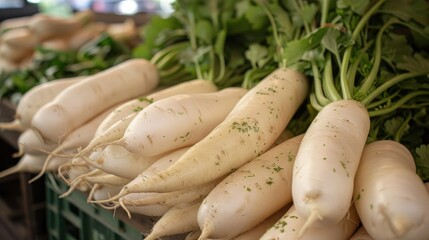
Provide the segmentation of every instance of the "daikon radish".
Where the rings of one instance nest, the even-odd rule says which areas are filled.
[[[349,240],[374,240],[368,233],[366,230],[363,226],[360,226],[356,232],[351,236]]]
[[[101,144],[105,144],[122,138],[129,124],[139,112],[153,102],[165,98],[179,94],[208,93],[217,91],[217,87],[211,82],[203,80],[193,80],[182,83],[173,86],[162,90],[157,91],[144,97],[140,97],[126,102],[127,103],[122,104],[116,109],[102,122],[97,130],[96,137],[84,149],[80,151],[80,154],[85,155]]]
[[[352,234],[356,231],[360,224],[359,217],[354,206],[351,206],[347,215],[342,219],[339,222],[319,228],[313,225],[311,226],[299,236],[300,230],[303,227],[307,220],[298,213],[294,205],[291,206],[291,207],[282,218],[273,225],[259,240],[279,240],[288,239],[311,240],[344,240],[349,239]]]
[[[123,188],[119,194],[106,201],[106,202],[116,200],[122,197],[131,193],[141,193],[138,188],[138,185],[141,179],[145,179],[155,175],[159,172],[164,170],[176,162],[185,152],[189,150],[190,147],[186,147],[174,151],[162,157],[157,160],[150,166],[141,173],[134,179]],[[135,196],[134,199],[138,198],[138,196]],[[145,191],[144,194],[148,194]]]
[[[46,161],[46,155],[38,155],[24,154],[20,159],[16,165],[8,169],[4,170],[0,173],[0,178],[3,178],[9,175],[14,174],[19,172],[36,173],[40,172],[44,166],[44,165]],[[56,171],[60,165],[61,165],[68,161],[68,159],[60,158],[54,158],[46,165],[45,170],[46,171]]]
[[[80,181],[76,180],[78,179],[82,176],[91,172],[93,170],[88,166],[84,165],[80,165],[64,164],[62,166],[66,165],[66,167],[61,167],[57,170],[61,171],[60,175],[67,184],[75,183],[78,182],[78,183],[73,185],[73,189],[72,190],[76,189],[80,191],[85,192],[89,190],[89,186],[86,181]],[[67,195],[67,192],[62,194],[63,197]],[[70,189],[68,192],[71,193]]]
[[[408,149],[400,143],[390,140],[381,140],[370,143],[365,146],[355,181],[354,200],[357,210],[365,228],[374,239],[429,239],[429,195],[423,182],[416,173],[416,167],[413,157]]]
[[[13,29],[6,32],[1,35],[1,40],[2,44],[6,44],[13,48],[14,49],[21,49],[29,51],[33,51],[36,45],[39,43],[30,30],[26,28],[15,28],[17,29]]]
[[[25,59],[32,56],[34,49],[32,48],[22,48],[18,47],[2,42],[2,44],[0,44],[0,58],[5,59],[8,61],[18,65]]]
[[[156,221],[149,235],[145,236],[144,240],[154,240],[163,237],[194,231],[199,229],[197,221],[197,214],[199,206],[201,203],[201,201],[196,201],[196,202],[184,205],[177,206],[172,208],[166,212],[163,216]]]
[[[254,227],[265,219],[273,214],[292,201],[292,195],[291,186],[294,161],[303,135],[299,135],[282,143],[271,149],[239,168],[221,181],[208,195],[202,203],[198,213],[198,222],[202,232],[201,236],[203,239],[208,238],[231,238],[237,236]]]
[[[93,138],[95,133],[98,126],[102,121],[112,110],[111,108],[96,116],[92,119],[82,125],[74,130],[59,144],[57,148],[50,152],[48,157],[46,160],[45,167],[49,163],[50,159],[54,156],[58,156],[62,151],[67,150],[73,150],[77,152],[77,149],[87,145]],[[44,170],[42,169],[39,174],[29,181],[31,183],[39,178],[44,175]]]
[[[203,139],[194,145],[176,162],[166,170],[148,179],[143,179],[138,185],[139,191],[172,191],[206,183],[230,173],[244,164],[267,150],[284,130],[292,117],[307,95],[308,84],[304,75],[293,70],[287,69],[279,69],[264,79],[240,99],[226,119],[220,124]]]
[[[308,226],[315,224],[321,226],[331,225],[340,221],[348,213],[353,194],[354,177],[358,168],[361,154],[369,132],[370,122],[368,112],[359,102],[352,100],[339,100],[326,105],[318,114],[307,130],[303,139],[296,157],[293,174],[292,187],[293,201],[297,212],[308,221],[300,231],[302,234]],[[335,204],[331,203],[335,198]]]
[[[64,36],[76,32],[82,28],[87,24],[92,21],[93,15],[92,11],[82,11],[75,14],[69,18],[65,18],[55,17],[43,14],[38,14],[29,19],[27,25],[28,29],[34,33],[34,37],[39,41],[45,41],[50,39]]]
[[[19,28],[23,28],[27,27],[27,26],[29,19],[38,14],[35,14],[35,15],[19,17],[15,17],[2,20],[0,23],[0,35],[5,33],[7,31],[13,29]]]
[[[88,158],[83,158],[90,164],[94,167],[104,171],[105,172],[129,179],[133,179],[146,169],[156,161],[162,156],[149,157],[145,157],[130,152],[122,146],[114,145],[110,145],[101,150],[101,153],[97,153],[93,154]]]
[[[102,200],[107,199],[119,193],[122,188],[122,186],[106,184],[95,183],[97,184],[94,184],[88,196],[87,202],[91,202],[93,200],[97,201],[98,200]]]
[[[259,240],[267,230],[273,226],[287,211],[291,206],[293,204],[289,204],[284,207],[275,213],[270,216],[266,219],[254,227],[241,234],[237,236],[230,239],[237,240]]]
[[[200,186],[192,187],[188,189],[184,189],[171,192],[165,192],[161,193],[151,192],[131,193],[120,198],[119,201],[122,206],[140,206],[159,204],[159,205],[172,206],[185,203],[191,202],[204,197],[208,195],[213,188],[220,182],[218,181],[214,181]]]
[[[107,28],[107,24],[103,22],[92,22],[90,23],[89,23],[84,27],[71,35],[67,37],[68,48],[72,50],[77,50],[93,39],[100,36]]]
[[[86,179],[87,182],[95,184],[105,184],[117,186],[123,186],[128,183],[130,182],[130,180],[125,178],[120,177],[109,173],[103,172],[103,173],[95,175],[96,176],[87,176]]]
[[[47,152],[53,151],[58,145],[56,144],[47,144],[42,141],[41,140],[33,131],[32,129],[26,129],[26,130],[22,132],[19,136],[17,141],[18,147],[18,152],[13,155],[16,156],[22,156],[23,154],[40,155],[44,155],[46,158],[46,153],[42,152],[38,149],[42,149]]]
[[[132,40],[136,40],[136,37],[138,37],[138,29],[134,20],[130,18],[126,20],[122,23],[112,23],[108,24],[106,31],[111,37],[117,41],[122,42],[126,42]]]
[[[58,95],[62,91],[73,84],[83,79],[85,77],[74,77],[72,78],[66,78],[54,80],[44,83],[38,85],[32,88],[25,93],[21,98],[19,102],[16,107],[15,117],[15,121],[8,123],[0,123],[0,129],[9,129],[13,130],[16,126],[19,129],[28,129],[31,125],[31,121],[34,115],[39,109]]]
[[[143,156],[154,156],[194,144],[203,138],[221,122],[225,119],[235,105],[247,91],[245,88],[227,88],[217,92],[197,94],[185,94],[175,95],[155,102],[138,113],[128,126],[123,137],[124,147],[130,151]]]
[[[107,109],[128,100],[142,95],[146,92],[154,88],[158,83],[158,75],[156,67],[146,60],[142,59],[131,59],[89,77],[82,81],[67,88],[58,95],[50,102],[42,107],[34,116],[32,120],[32,128],[46,141],[55,142],[59,142],[67,136],[73,130]]]

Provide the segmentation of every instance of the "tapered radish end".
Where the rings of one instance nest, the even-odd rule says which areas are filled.
[[[16,131],[21,132],[25,130],[25,128],[18,119],[16,119],[10,122],[6,122],[0,123],[0,130],[2,131],[7,130],[12,131]]]
[[[45,173],[50,162],[52,158],[52,156],[48,156],[48,157],[45,161],[41,170],[37,175],[28,181],[29,185],[30,184],[42,177]]]
[[[8,169],[4,170],[1,172],[0,173],[0,179],[13,174],[16,173],[17,173],[22,169],[18,166],[20,165],[16,165]]]
[[[199,240],[204,240],[209,238],[213,231],[213,223],[212,225],[209,219],[207,222],[206,220],[201,230],[201,233],[198,239]]]
[[[311,227],[313,223],[314,223],[318,220],[323,220],[323,216],[320,214],[320,210],[316,208],[312,208],[310,214],[307,219],[306,221],[300,230],[298,234],[298,236],[299,238],[303,236],[309,227]]]

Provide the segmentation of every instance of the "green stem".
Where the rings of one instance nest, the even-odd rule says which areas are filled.
[[[394,137],[394,140],[398,142],[400,142],[401,139],[404,134],[405,130],[406,131],[408,124],[411,119],[411,114],[408,114],[407,118],[404,121],[399,128]]]
[[[348,73],[348,68],[351,57],[352,52],[354,45],[350,45],[345,51],[343,56],[343,60],[341,64],[340,75],[340,81],[342,92],[343,98],[346,99],[351,99],[352,97],[352,93],[348,83],[347,77]],[[371,7],[362,17],[356,26],[352,34],[352,40],[355,44],[358,38],[360,33],[370,18],[386,0],[379,0],[376,4]]]
[[[352,88],[354,87],[356,74],[357,74],[359,66],[362,60],[365,55],[367,50],[371,47],[374,41],[370,41],[369,43],[364,46],[364,48],[362,48],[358,56],[349,69],[347,77],[348,77],[349,87]]]
[[[329,99],[332,101],[336,101],[341,99],[341,96],[337,90],[335,86],[332,70],[332,55],[328,52],[325,62],[323,77],[323,81],[322,82],[324,91]]]
[[[327,18],[329,11],[329,0],[321,0],[322,2],[321,19],[321,26],[324,26],[327,22]]]
[[[185,49],[189,44],[188,42],[181,42],[173,45],[168,46],[163,49],[159,51],[151,58],[150,62],[154,64],[155,65],[157,65],[158,62],[171,52],[174,51]]]
[[[363,99],[360,102],[365,106],[366,106],[372,102],[376,97],[380,96],[380,94],[389,88],[402,81],[412,78],[427,75],[429,71],[422,71],[420,72],[414,72],[404,73],[396,76],[383,83],[383,84],[379,86],[370,93]]]
[[[310,103],[313,108],[317,111],[321,111],[323,107],[318,101],[317,98],[314,93],[311,93],[309,97]]]
[[[330,101],[329,99],[325,97],[324,93],[323,93],[321,80],[320,76],[320,72],[314,60],[312,60],[311,63],[313,75],[314,84],[315,92],[315,96],[320,104],[323,106],[327,105]]]
[[[266,2],[263,0],[257,0],[257,2],[261,7],[265,13],[270,23],[273,33],[274,42],[276,43],[276,49],[277,49],[280,61],[279,62],[279,68],[284,68],[286,67],[286,63],[284,58],[283,55],[283,49],[280,38],[278,33],[278,29],[274,18],[271,12],[267,6],[266,7]]]
[[[399,95],[399,91],[394,92],[396,93],[390,94],[386,97],[384,97],[381,99],[377,101],[369,103],[366,107],[367,109],[378,108],[382,105],[390,101]]]
[[[392,112],[397,109],[403,105],[408,101],[415,97],[422,95],[429,95],[429,91],[425,91],[424,90],[420,91],[415,91],[408,94],[403,97],[394,103],[385,108],[380,109],[372,111],[369,111],[370,118],[371,117],[373,117],[383,115]]]
[[[375,45],[374,54],[374,59],[372,65],[371,71],[370,72],[363,81],[362,85],[359,88],[357,92],[357,96],[365,96],[371,87],[372,87],[375,80],[379,71],[381,60],[382,37],[384,32],[386,29],[397,21],[391,20],[389,20],[382,26],[377,34]]]

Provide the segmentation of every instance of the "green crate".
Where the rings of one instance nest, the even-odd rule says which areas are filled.
[[[45,182],[46,188],[47,228],[49,240],[138,240],[143,239],[141,232],[114,217],[111,211],[92,205],[86,202],[86,195],[80,191],[75,191],[65,198],[59,198],[59,195],[67,191],[67,185],[63,182],[51,174],[46,174]]]

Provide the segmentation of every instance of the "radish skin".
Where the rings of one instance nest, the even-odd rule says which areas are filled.
[[[429,233],[428,229],[429,223],[429,195],[424,184],[416,172],[416,167],[413,157],[407,148],[400,143],[390,140],[380,140],[370,143],[365,146],[355,181],[354,199],[357,210],[365,228],[374,239],[429,239]]]
[[[203,138],[221,122],[222,122],[236,104],[247,91],[245,88],[227,88],[218,92],[198,94],[180,94],[157,101],[138,113],[128,126],[123,137],[124,146],[130,151],[143,156],[155,156],[167,152],[194,144]]]
[[[303,139],[296,157],[293,174],[292,187],[293,201],[297,211],[303,218],[307,219],[306,223],[300,231],[301,235],[310,225],[325,226],[337,223],[348,213],[353,195],[354,178],[359,165],[360,157],[368,135],[370,123],[368,112],[360,103],[354,100],[339,100],[326,105],[318,114],[307,130]],[[335,204],[331,203],[335,198]]]
[[[120,139],[124,135],[125,131],[129,124],[139,112],[153,102],[179,94],[209,93],[217,91],[217,87],[211,82],[204,80],[194,80],[182,83],[181,83],[165,89],[157,91],[144,97],[140,97],[126,102],[122,104],[116,109],[102,122],[97,130],[96,138],[84,149],[83,149],[81,154],[85,154],[97,146],[101,144]]]
[[[27,129],[19,135],[17,142],[18,146],[18,152],[13,155],[18,156],[22,156],[22,154],[41,155],[45,156],[46,158],[46,154],[45,152],[41,152],[40,149],[42,149],[47,152],[51,152],[59,145],[55,144],[47,144],[42,141],[41,140],[34,132],[32,129]]]
[[[29,20],[27,24],[28,29],[34,33],[34,37],[38,39],[40,42],[70,34],[76,32],[84,27],[88,22],[92,21],[93,15],[92,11],[82,11],[75,14],[70,18],[65,18],[53,17],[48,15],[40,14],[35,15],[31,18]]]
[[[110,201],[118,199],[131,193],[138,193],[142,192],[145,194],[147,193],[139,190],[139,184],[141,181],[141,179],[145,179],[153,176],[169,167],[177,161],[185,152],[189,150],[190,147],[186,147],[171,152],[160,158],[136,177],[132,180],[126,185],[124,187],[119,194],[108,200]]]
[[[66,78],[53,80],[45,83],[40,84],[32,88],[25,93],[21,98],[19,102],[16,107],[15,117],[15,122],[19,125],[24,129],[30,128],[32,119],[35,113],[43,106],[55,98],[61,91],[83,79],[85,77],[75,77],[71,78]],[[0,129],[3,129],[7,127],[8,123],[0,123]]]
[[[238,236],[232,238],[230,239],[237,240],[259,240],[268,229],[270,228],[285,214],[292,204],[288,204],[288,205],[284,207],[275,213],[273,214],[263,221],[256,226],[243,233]]]
[[[154,225],[149,235],[145,236],[144,240],[154,240],[163,237],[194,231],[199,229],[197,221],[197,214],[199,206],[201,202],[197,201],[196,203],[188,204],[184,206],[177,206],[172,208],[163,215]]]
[[[125,178],[120,177],[115,175],[104,172],[104,173],[99,174],[94,176],[88,176],[86,177],[86,181],[93,184],[106,184],[116,186],[120,186],[122,187],[128,183],[129,183],[130,180]]]
[[[319,228],[313,226],[309,227],[300,237],[299,231],[304,225],[307,219],[300,215],[293,204],[291,207],[282,218],[273,225],[259,240],[278,240],[289,239],[312,240],[316,239],[319,240],[342,240],[349,239],[358,228],[360,224],[359,217],[355,208],[352,204],[347,215],[337,223]]]
[[[93,154],[94,157],[85,158],[90,165],[103,171],[120,177],[129,179],[133,179],[139,175],[143,171],[156,161],[163,156],[148,157],[144,157],[130,152],[121,146],[115,145],[110,145],[102,150],[101,154]]]
[[[0,173],[0,178],[3,178],[9,175],[11,175],[19,172],[36,173],[40,172],[44,166],[44,164],[46,161],[46,155],[36,155],[24,154],[20,159],[16,165],[8,169],[4,170]],[[55,158],[47,164],[45,168],[46,171],[56,171],[60,165],[61,165],[68,161],[67,159],[59,158]]]
[[[224,121],[220,124],[203,139],[194,145],[175,163],[166,170],[148,179],[144,179],[138,186],[139,191],[172,191],[206,183],[227,175],[244,164],[267,150],[284,130],[292,117],[307,95],[308,89],[308,83],[305,76],[298,72],[288,69],[279,69],[268,76],[241,98]]]
[[[299,135],[276,146],[239,168],[221,181],[209,194],[203,201],[198,213],[198,221],[202,234],[202,238],[230,238],[237,236],[254,227],[265,219],[273,214],[292,201],[291,187],[293,166],[303,135]]]
[[[55,142],[59,142],[72,131],[94,117],[109,108],[133,98],[137,97],[154,88],[159,83],[157,68],[148,61],[144,59],[131,59],[108,69],[86,78],[86,79],[69,87],[56,96],[52,101],[42,107],[34,116],[31,123],[34,130],[46,141]]]

